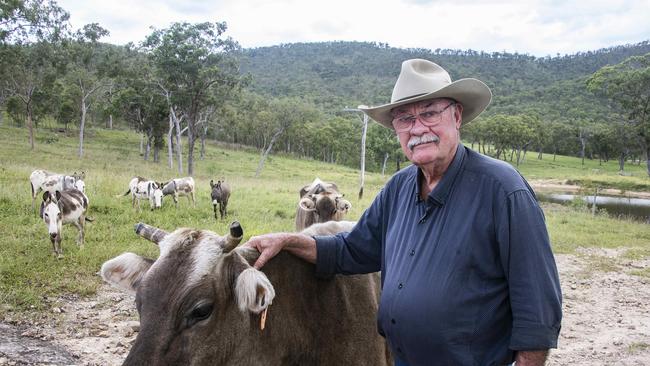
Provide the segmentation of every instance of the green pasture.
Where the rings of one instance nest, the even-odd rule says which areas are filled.
[[[182,196],[177,210],[170,199],[165,199],[162,210],[151,212],[144,201],[140,212],[132,208],[129,197],[122,197],[131,178],[138,175],[161,181],[180,176],[176,167],[168,169],[166,150],[161,152],[161,163],[144,162],[139,153],[139,136],[131,131],[89,130],[86,136],[84,158],[77,158],[78,138],[75,131],[69,134],[43,129],[37,131],[35,151],[29,150],[26,129],[0,126],[0,283],[0,318],[10,312],[28,312],[45,309],[45,298],[67,294],[92,295],[101,283],[98,272],[103,262],[125,251],[129,251],[155,258],[157,254],[157,247],[133,234],[134,223],[144,222],[169,230],[181,227],[194,227],[225,233],[232,219],[241,222],[245,237],[269,232],[293,230],[299,189],[316,177],[335,182],[353,205],[349,218],[357,219],[389,177],[367,172],[363,199],[357,199],[359,175],[357,170],[316,161],[299,160],[280,156],[270,156],[260,177],[254,177],[260,153],[247,148],[227,148],[214,142],[208,142],[205,160],[199,160],[197,149],[194,178],[197,184],[197,200],[195,209]],[[86,171],[86,190],[90,201],[89,214],[95,221],[86,225],[86,245],[82,250],[75,245],[76,229],[70,226],[63,227],[64,259],[56,259],[52,252],[45,225],[37,214],[40,197],[36,200],[36,208],[31,208],[29,176],[34,169],[43,169],[63,173]],[[614,219],[602,214],[593,218],[586,208],[544,205],[554,250],[559,253],[572,253],[579,247],[628,248],[631,257],[642,258],[650,256],[650,225]],[[528,179],[589,179],[609,182],[613,186],[627,185],[650,190],[648,177],[643,176],[644,167],[630,167],[631,176],[619,176],[615,161],[602,166],[581,167],[579,158],[558,157],[555,163],[549,154],[541,161],[529,153],[526,162],[519,168]],[[228,220],[215,220],[211,203],[209,180],[225,179],[232,187]]]

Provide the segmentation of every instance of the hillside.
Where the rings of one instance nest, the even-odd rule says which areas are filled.
[[[618,63],[633,55],[642,55],[650,52],[650,42],[646,41],[637,44],[623,45],[572,55],[538,58],[528,55],[504,53],[488,53],[471,50],[453,50],[401,49],[382,44],[354,42],[299,43],[249,49],[242,51],[241,69],[254,77],[250,88],[255,92],[275,97],[286,96],[300,96],[312,101],[329,113],[336,113],[346,106],[356,106],[360,104],[375,105],[389,101],[392,86],[399,72],[399,64],[407,58],[425,58],[438,63],[449,71],[453,79],[473,77],[483,80],[491,87],[494,94],[493,103],[485,115],[532,110],[549,119],[587,117],[594,119],[604,119],[611,111],[605,107],[606,103],[587,92],[584,86],[584,79],[602,67]]]

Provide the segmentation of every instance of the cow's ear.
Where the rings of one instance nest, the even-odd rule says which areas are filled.
[[[252,267],[250,267],[243,270],[236,278],[235,290],[236,298],[239,309],[243,312],[248,311],[258,314],[268,307],[272,302],[275,296],[274,288],[264,273]]]
[[[102,266],[100,272],[102,278],[108,283],[124,291],[134,294],[141,280],[151,266],[154,261],[150,259],[142,257],[133,253],[124,253],[119,256],[105,262]]]
[[[306,197],[303,197],[299,202],[299,207],[304,210],[309,211],[314,211],[316,206],[314,201],[310,194]]]
[[[229,277],[234,278],[233,288],[236,301],[239,308],[242,312],[249,311],[258,314],[270,306],[275,296],[275,291],[269,280],[264,273],[251,266],[259,256],[259,252],[253,248],[239,246],[226,257],[230,260],[229,271],[232,271]]]

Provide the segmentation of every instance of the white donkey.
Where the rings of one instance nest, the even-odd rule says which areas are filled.
[[[171,195],[174,201],[176,207],[178,207],[178,196],[186,196],[191,203],[194,208],[195,206],[195,183],[193,177],[184,177],[182,178],[176,178],[162,185],[162,192],[164,196]]]
[[[34,207],[34,203],[36,198],[41,191],[48,191],[51,197],[55,199],[54,194],[57,191],[62,191],[70,189],[77,189],[83,192],[85,191],[85,184],[83,180],[85,177],[85,173],[77,174],[75,171],[75,174],[70,176],[61,174],[53,173],[43,170],[35,170],[30,175],[30,179],[32,195],[32,210]]]
[[[77,243],[80,247],[83,247],[84,241],[84,225],[86,220],[92,221],[86,217],[89,201],[84,193],[76,189],[71,189],[62,192],[57,190],[53,196],[48,190],[44,192],[40,210],[40,214],[48,228],[48,232],[53,246],[54,254],[61,258],[63,252],[61,247],[62,235],[62,224],[73,224],[79,231]]]
[[[132,206],[135,207],[137,201],[138,209],[140,209],[140,200],[147,199],[150,203],[151,210],[157,208],[161,208],[163,193],[161,188],[163,184],[151,180],[147,180],[139,176],[132,179],[129,184],[129,189],[123,196],[127,196],[130,192],[132,199]]]

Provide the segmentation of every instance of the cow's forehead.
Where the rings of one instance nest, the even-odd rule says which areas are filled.
[[[151,269],[162,270],[174,261],[182,261],[188,265],[184,266],[182,275],[185,280],[185,285],[189,287],[195,284],[207,275],[212,272],[223,254],[223,248],[226,238],[211,231],[203,230],[199,231],[190,229],[179,229],[167,235],[159,244],[160,250],[160,256]]]

